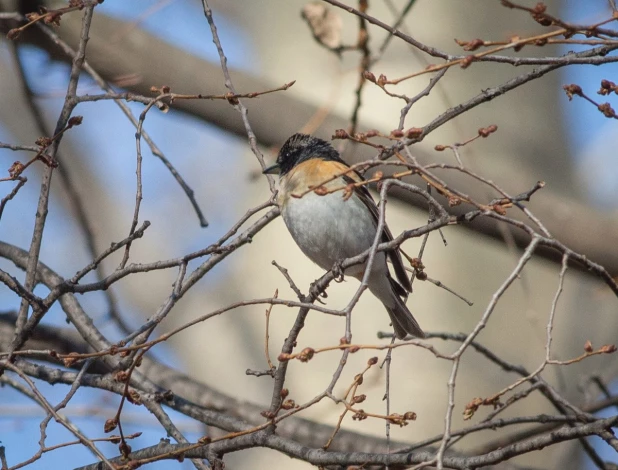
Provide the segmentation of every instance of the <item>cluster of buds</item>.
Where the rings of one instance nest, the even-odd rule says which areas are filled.
[[[342,140],[351,139],[355,140],[359,142],[367,142],[371,138],[381,135],[379,131],[374,129],[371,129],[364,132],[358,132],[351,135],[344,129],[337,129],[332,136],[332,140]]]
[[[141,396],[137,391],[133,389],[129,389],[128,393],[126,394],[126,398],[131,404],[138,405],[142,405],[143,402]]]
[[[68,368],[73,366],[80,358],[79,359],[79,354],[75,352],[72,352],[68,354],[68,356],[63,358],[63,365]]]
[[[576,95],[581,97],[583,94],[582,88],[579,85],[575,84],[568,84],[570,85],[565,85],[564,84],[563,89],[567,95],[569,101],[572,100],[573,96]]]
[[[25,167],[24,164],[19,161],[15,161],[9,168],[8,171],[10,178],[15,179],[19,177],[23,171]]]
[[[417,139],[421,137],[423,133],[423,128],[412,127],[404,131],[405,130],[396,129],[391,131],[390,136],[392,138],[400,138]]]
[[[607,344],[598,349],[597,353],[610,354],[616,352],[617,348],[615,345],[611,344]],[[587,340],[584,346],[584,349],[586,353],[591,354],[595,352],[591,342]]]
[[[375,130],[376,129],[372,129],[365,132],[358,132],[353,135],[354,139],[360,142],[365,142],[369,139],[380,135],[379,131]]]
[[[448,199],[447,199],[449,207],[454,207],[459,205],[462,203],[462,199],[456,196],[452,195],[448,195]]]
[[[532,9],[530,13],[533,19],[538,23],[543,26],[550,26],[553,24],[553,20],[546,13],[547,8],[545,4],[539,1]]]
[[[125,370],[120,370],[114,374],[114,380],[117,382],[122,383],[126,383],[130,376],[129,372]]]
[[[76,115],[78,116],[73,116],[69,119],[67,124],[66,129],[69,129],[75,126],[78,126],[82,124],[83,120],[83,116],[82,116]]]
[[[616,113],[609,103],[603,103],[598,105],[598,109],[605,117],[610,118],[614,118],[618,117]]]
[[[339,139],[343,140],[351,138],[350,137],[349,133],[346,130],[342,129],[337,129],[333,135],[332,134],[332,139],[334,140]]]
[[[503,204],[497,203],[493,205],[492,204],[491,209],[498,214],[504,216],[507,214],[506,208],[512,206],[512,204]]]
[[[365,394],[361,394],[361,395],[354,396],[351,401],[352,404],[356,404],[364,402],[366,400],[366,396]]]
[[[46,25],[60,26],[60,19],[63,13],[56,11],[49,11],[44,7],[39,7],[39,12],[32,12],[25,15],[29,22],[36,22],[42,20]]]
[[[371,72],[366,70],[363,73],[363,78],[381,87],[383,87],[388,83],[388,79],[387,78],[384,74],[380,74],[380,76],[376,79],[375,75]]]
[[[306,347],[297,355],[285,353],[281,353],[278,357],[279,362],[285,362],[295,358],[302,362],[307,362],[312,359],[315,353],[314,349],[310,347]]]
[[[286,410],[290,410],[296,408],[298,408],[298,405],[296,405],[295,401],[291,399],[287,399],[289,400],[285,400],[281,405],[281,409]]]
[[[455,41],[459,46],[463,47],[464,52],[465,51],[474,51],[483,46],[484,46],[485,42],[481,39],[476,38],[470,41],[464,41],[455,39]]]
[[[581,87],[576,84],[563,85],[563,88],[566,93],[569,100],[572,100],[573,96],[577,95],[586,99],[597,106],[597,108],[606,118],[618,118],[618,116],[615,111],[609,103],[604,103],[598,104],[585,95]],[[618,86],[612,82],[604,79],[601,83],[601,88],[596,92],[601,95],[608,95],[613,92],[618,94]]]
[[[160,94],[167,94],[171,92],[171,87],[167,85],[163,85],[159,87],[153,85],[153,86],[150,87],[150,91],[153,93]]]
[[[119,449],[121,453],[121,454],[124,458],[128,458],[132,450],[131,446],[130,446],[124,441],[122,441],[119,445]]]
[[[310,347],[307,347],[302,350],[298,356],[298,359],[302,362],[307,362],[312,359],[315,353],[314,349]]]
[[[611,94],[612,92],[618,95],[618,84],[617,86],[614,82],[604,79],[601,82],[601,86],[597,93],[604,96]]]
[[[497,131],[498,127],[494,124],[491,125],[485,128],[482,128],[478,129],[478,135],[484,138],[488,137],[491,134]]]
[[[469,55],[462,59],[460,66],[463,69],[467,69],[476,58],[474,55]]]
[[[464,420],[468,420],[472,418],[480,406],[493,406],[494,410],[495,409],[504,405],[499,401],[499,395],[495,395],[495,396],[483,399],[478,397],[473,399],[472,401],[467,404],[463,412]]]
[[[415,412],[408,411],[403,415],[396,413],[389,414],[386,418],[391,424],[399,425],[401,427],[408,425],[408,421],[412,421],[416,420],[417,416]]]
[[[295,408],[298,408],[298,405],[296,405],[295,401],[291,399],[285,399],[287,398],[289,394],[289,390],[287,388],[283,388],[280,393],[280,396],[282,400],[282,402],[279,409],[288,410]]]
[[[108,433],[112,431],[116,428],[118,424],[118,420],[115,418],[109,418],[111,419],[107,419],[104,425],[104,433]]]
[[[469,420],[473,417],[475,413],[484,403],[484,399],[482,398],[476,397],[478,398],[475,398],[465,406],[463,413],[464,420]]]

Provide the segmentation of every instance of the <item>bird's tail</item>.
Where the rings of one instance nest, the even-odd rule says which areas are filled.
[[[406,296],[407,293],[402,286],[397,283],[391,276],[388,276],[388,284],[385,282],[380,285],[370,283],[369,287],[372,291],[383,303],[389,315],[392,322],[396,337],[403,340],[408,334],[420,338],[425,338],[425,334],[405,304],[402,298]]]
[[[395,307],[389,307],[385,305],[385,307],[390,316],[396,337],[403,340],[408,334],[420,338],[424,338],[425,334],[402,300],[397,296],[397,302]]]

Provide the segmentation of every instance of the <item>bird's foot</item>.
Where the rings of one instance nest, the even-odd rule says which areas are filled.
[[[317,281],[311,284],[309,290],[309,295],[315,299],[318,302],[324,305],[326,304],[320,300],[320,297],[327,298],[327,294],[323,289],[323,288],[318,287],[318,285]]]
[[[337,260],[334,264],[331,270],[333,273],[335,282],[340,283],[344,281],[344,270],[342,266],[343,260]]]

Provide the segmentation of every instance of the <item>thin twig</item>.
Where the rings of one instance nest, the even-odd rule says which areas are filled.
[[[62,136],[61,131],[66,128],[75,105],[72,99],[76,94],[81,69],[84,61],[90,26],[94,10],[94,4],[86,7],[83,16],[79,47],[72,64],[68,86],[62,110],[58,118],[54,135],[59,135],[52,143],[50,149],[50,158],[54,161]],[[26,290],[32,291],[34,287],[38,262],[48,210],[52,176],[54,169],[54,165],[46,165],[43,174],[33,233],[28,256],[24,286]],[[16,324],[15,335],[10,347],[11,352],[19,349],[29,334],[25,327],[28,320],[29,303],[26,299],[22,299]],[[0,366],[0,373],[4,370]]]
[[[14,198],[20,189],[24,186],[27,181],[27,177],[18,177],[18,181],[9,194],[3,198],[0,202],[0,220],[1,220],[4,209],[6,205],[10,200]]]
[[[202,0],[203,11],[211,30],[213,40],[220,58],[221,67],[225,80],[225,85],[233,94],[237,94],[230,75],[227,65],[227,60],[220,41],[212,12],[208,4],[207,0]],[[266,168],[265,160],[257,145],[257,140],[249,122],[247,109],[239,98],[232,103],[235,109],[239,111],[241,115],[252,151],[260,164],[262,169]],[[274,178],[270,175],[266,175],[270,187],[271,193],[275,194],[275,189]]]

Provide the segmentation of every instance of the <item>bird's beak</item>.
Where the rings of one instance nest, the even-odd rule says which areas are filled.
[[[263,170],[262,174],[279,174],[280,172],[280,167],[278,163],[274,163]]]

